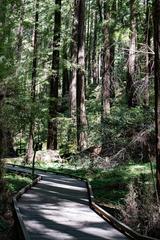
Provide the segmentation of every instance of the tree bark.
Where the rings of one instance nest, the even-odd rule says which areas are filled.
[[[157,186],[157,190],[160,197],[160,0],[155,0],[154,5],[154,40],[155,58],[155,112],[156,136],[156,172]]]
[[[10,64],[14,64],[12,63],[14,62],[9,59],[12,58],[12,54],[13,53],[9,52],[12,49],[10,44],[8,44],[8,39],[10,39],[11,33],[11,26],[6,24],[8,24],[7,20],[7,8],[10,4],[8,2],[4,0],[0,0],[1,11],[0,12],[0,23],[1,27],[0,36],[0,51],[1,55],[6,57],[7,61],[1,61],[0,64],[0,70],[1,68],[0,75],[0,157],[5,157],[7,156],[12,157],[16,155],[16,154],[13,147],[13,138],[11,133],[11,129],[7,126],[4,126],[3,117],[4,113],[3,108],[5,104],[6,100],[10,95],[9,92],[10,92],[9,85],[6,86],[5,78],[10,74],[12,74],[12,71],[10,71],[11,67]]]
[[[150,41],[150,30],[151,16],[150,11],[149,0],[147,0],[146,5],[146,17],[145,34],[145,39],[146,51],[146,55],[145,72],[145,76],[144,89],[144,93],[143,102],[145,107],[147,107],[149,104],[149,82],[150,66],[149,62],[150,60],[149,55],[148,51],[149,53]]]
[[[35,5],[35,20],[33,34],[33,53],[32,70],[32,74],[31,91],[31,100],[33,105],[35,104],[36,100],[36,87],[37,69],[37,65],[38,43],[38,34],[39,16],[39,0],[36,0]],[[33,157],[34,151],[33,147],[34,141],[33,137],[34,139],[35,121],[35,116],[34,112],[31,112],[30,123],[29,131],[29,135],[27,151],[25,158],[25,162],[27,163],[31,162]]]
[[[61,28],[61,0],[55,0],[55,3],[57,7],[55,11],[54,26],[53,48],[52,61],[52,74],[50,78],[50,92],[49,109],[49,113],[48,130],[47,149],[49,149],[53,150],[57,149],[57,117],[58,93],[59,73],[60,53],[60,48]]]
[[[117,8],[116,1],[113,1],[111,9],[111,15],[112,23],[110,25],[110,95],[111,99],[114,99],[115,97],[115,93],[116,95],[115,90],[116,90],[115,88],[116,84],[115,80],[116,80],[114,76],[114,70],[115,54],[115,39],[114,41],[115,36],[114,36],[116,24],[117,24],[117,10],[118,10]]]
[[[115,87],[116,85],[114,75],[114,64],[115,58],[114,60],[115,56],[115,45],[114,38],[112,37],[110,37],[110,96],[112,99],[115,98]],[[113,31],[113,29],[111,30]],[[113,32],[111,33],[113,34]]]
[[[78,66],[77,73],[77,136],[78,150],[84,150],[87,146],[87,131],[86,133],[87,127],[87,121],[85,103],[85,71],[84,73],[85,67],[85,0],[79,0],[77,1],[78,7],[78,51],[77,55],[78,57],[77,62]]]
[[[96,50],[97,42],[97,21],[98,23],[97,14],[98,14],[96,9],[94,16],[94,29],[93,42],[92,57],[92,74],[93,84],[96,85],[97,85],[98,79],[98,68],[97,53],[97,48]]]
[[[130,33],[131,31],[130,38],[129,55],[128,59],[128,63],[127,80],[126,90],[128,105],[129,107],[133,107],[139,104],[138,103],[137,97],[135,91],[135,80],[134,82],[135,74],[135,70],[136,52],[136,41],[137,37],[136,24],[136,0],[130,0]]]
[[[76,0],[74,2],[74,7],[73,22],[72,39],[71,53],[72,69],[71,78],[69,87],[70,105],[70,115],[72,119],[74,127],[75,125],[76,127],[76,120],[77,102],[76,103],[77,95],[77,59],[78,45],[77,47],[78,41],[78,1]]]
[[[89,18],[90,18],[89,30],[88,34],[89,36],[87,49],[88,53],[88,66],[87,71],[88,75],[87,73],[88,77],[87,77],[88,79],[88,86],[93,83],[93,79],[91,78],[92,74],[92,57],[93,41],[93,36],[92,32],[93,26],[93,11],[91,11],[90,14]]]
[[[62,82],[62,97],[63,97],[67,96],[65,95],[68,94],[69,90],[69,72],[67,67],[65,61],[67,61],[67,51],[66,46],[63,46],[63,67]]]
[[[103,111],[103,118],[104,120],[109,113],[110,115],[110,85],[111,75],[110,52],[110,32],[109,25],[110,13],[107,4],[109,3],[105,3],[104,10],[104,19],[105,23],[104,28],[104,65],[104,71],[102,79],[102,95],[103,101],[102,99]]]
[[[89,85],[90,84],[89,80],[90,82],[89,76],[89,72],[88,70],[90,66],[89,66],[90,50],[90,40],[91,20],[90,18],[91,14],[91,0],[89,0],[87,5],[86,12],[87,19],[86,23],[87,21],[86,32],[86,41],[85,56],[85,69],[87,73],[86,79],[87,77],[86,85]]]

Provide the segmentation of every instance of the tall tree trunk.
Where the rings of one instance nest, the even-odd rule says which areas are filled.
[[[67,57],[67,50],[65,44],[63,47],[63,67],[62,82],[62,97],[63,97],[67,96],[65,95],[68,94],[69,90],[69,73],[68,69],[66,65]]]
[[[160,197],[160,0],[155,0],[154,5],[154,40],[155,58],[155,106],[156,132],[156,138],[157,142],[156,147],[156,168],[157,186],[157,190]]]
[[[130,36],[130,40],[129,53],[128,62],[127,81],[126,90],[128,105],[129,107],[133,107],[139,104],[138,103],[137,97],[135,91],[135,80],[134,82],[135,76],[135,69],[136,51],[136,41],[137,37],[136,24],[136,0],[130,0],[130,32],[131,30]]]
[[[49,110],[49,114],[48,131],[47,148],[50,149],[54,150],[57,149],[57,111],[58,97],[58,93],[59,73],[60,53],[60,48],[61,28],[61,0],[55,0],[56,7],[55,11],[54,26],[53,48],[52,61],[52,75],[50,78],[50,93]]]
[[[96,9],[94,16],[94,29],[93,42],[92,57],[92,74],[93,84],[96,85],[98,81],[98,68],[97,55],[97,51],[96,53],[97,49],[96,50],[97,42],[97,21],[98,23],[97,15],[97,11]]]
[[[146,18],[145,33],[145,37],[146,53],[146,57],[145,72],[145,76],[144,89],[144,93],[143,102],[145,107],[147,107],[149,104],[149,81],[150,67],[149,62],[150,58],[149,60],[149,55],[148,51],[149,53],[150,41],[150,30],[151,16],[150,11],[149,0],[147,0],[146,5]]]
[[[114,75],[114,64],[115,58],[114,60],[115,56],[115,45],[114,38],[112,37],[110,37],[110,96],[112,99],[115,98],[115,84],[116,86]],[[113,32],[112,33],[113,35]]]
[[[87,126],[87,121],[85,103],[85,54],[85,0],[79,0],[77,1],[78,7],[78,55],[77,53],[78,58],[77,62],[78,66],[77,73],[77,136],[78,150],[84,150],[87,146],[87,134],[86,130]]]
[[[19,21],[19,25],[17,31],[17,38],[16,55],[16,65],[17,65],[16,70],[16,74],[15,74],[19,85],[21,82],[20,75],[21,77],[21,68],[18,66],[21,66],[21,62],[23,46],[23,42],[24,28],[24,21],[25,5],[25,0],[20,0],[20,6],[21,4],[20,8]]]
[[[92,82],[93,84],[93,79],[91,78],[92,74],[92,57],[93,41],[93,36],[92,32],[93,26],[93,11],[92,12],[91,10],[90,17],[89,34],[88,32],[89,36],[88,47],[88,66],[87,70],[88,76],[88,87]]]
[[[76,0],[74,2],[74,7],[73,22],[72,39],[71,53],[72,69],[71,78],[69,87],[70,105],[70,115],[72,119],[74,127],[75,125],[76,127],[76,120],[77,102],[76,103],[77,95],[77,59],[78,45],[77,47],[78,41],[78,1]]]
[[[9,98],[10,94],[10,90],[8,84],[7,87],[5,81],[6,75],[10,74],[9,69],[10,71],[10,65],[8,64],[12,63],[9,61],[1,61],[0,64],[0,70],[1,68],[0,75],[0,156],[3,157],[7,156],[11,156],[11,157],[16,155],[13,146],[13,138],[11,133],[11,129],[8,128],[8,126],[5,126],[3,118],[4,113],[3,108],[5,104],[6,100],[6,98]],[[10,45],[8,45],[8,39],[10,38],[11,32],[11,26],[7,26],[7,7],[9,3],[8,2],[4,0],[0,0],[1,11],[0,12],[0,24],[1,28],[0,35],[0,51],[1,55],[6,57],[5,58],[8,60],[8,55],[9,49],[11,49]],[[6,44],[7,41],[7,46]]]
[[[111,21],[112,23],[110,25],[110,96],[112,99],[115,98],[115,87],[116,85],[114,75],[114,70],[115,54],[115,42],[114,37],[115,29],[117,21],[116,22],[117,12],[117,5],[116,1],[117,0],[113,1],[111,9],[111,17],[112,21]]]
[[[36,0],[35,5],[36,9],[35,16],[35,20],[33,34],[33,54],[32,71],[32,75],[31,92],[31,100],[33,105],[35,104],[36,100],[36,87],[37,69],[37,63],[38,45],[38,34],[39,16],[39,0]],[[27,151],[25,158],[26,163],[27,163],[31,162],[33,157],[34,151],[33,147],[35,123],[35,118],[34,113],[31,113],[30,124],[29,131],[29,135]]]
[[[86,23],[87,21],[86,32],[86,41],[85,56],[85,69],[87,74],[86,79],[87,79],[86,84],[87,85],[91,84],[90,83],[88,68],[91,66],[89,66],[90,48],[90,40],[91,20],[90,18],[91,14],[91,0],[89,0],[86,8],[86,16],[87,20]]]
[[[104,71],[102,81],[102,95],[103,101],[102,99],[103,110],[103,114],[102,118],[105,119],[108,114],[110,114],[110,88],[111,72],[110,67],[111,69],[110,60],[110,33],[108,20],[110,19],[110,15],[109,10],[107,4],[109,3],[105,3],[104,10],[104,19],[105,23],[104,28],[104,65]]]
[[[102,72],[104,72],[103,62],[104,58],[104,47],[103,47],[99,49],[97,59],[98,57],[97,61],[98,65],[98,76],[97,83],[98,85],[101,81],[102,77]],[[104,7],[102,3],[104,1],[100,0],[96,0],[96,3],[98,11],[99,19],[102,26],[103,22],[103,17],[104,17],[102,13],[104,9]],[[102,105],[103,103],[103,98],[102,100]],[[100,30],[101,32],[101,29]]]

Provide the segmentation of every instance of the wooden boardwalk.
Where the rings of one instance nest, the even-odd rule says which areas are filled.
[[[82,181],[68,177],[60,175],[44,173],[40,173],[42,176],[42,180],[39,182],[21,197],[18,202],[18,206],[28,233],[31,240],[102,240],[106,239],[111,240],[118,239],[116,240],[128,239],[127,237],[114,228],[102,218],[89,208],[89,204],[88,193],[86,183]]]

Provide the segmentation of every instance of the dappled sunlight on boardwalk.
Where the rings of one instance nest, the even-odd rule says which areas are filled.
[[[106,239],[110,240],[119,239],[127,239],[124,235],[115,229],[93,211],[89,208],[89,203],[87,187],[85,182],[75,179],[54,174],[43,174],[43,179],[30,190],[21,197],[18,202],[18,205],[31,240],[74,240],[78,239],[83,240],[102,240]]]

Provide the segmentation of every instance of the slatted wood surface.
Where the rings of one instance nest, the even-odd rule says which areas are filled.
[[[89,204],[88,193],[86,183],[82,181],[72,178],[60,175],[45,173],[47,174],[41,173],[43,179],[39,182],[28,191],[18,200],[18,205],[24,224],[26,227],[30,240],[92,240],[101,240],[105,239],[112,240],[116,239],[119,240],[126,239],[128,238],[114,228],[102,218],[89,208]]]

